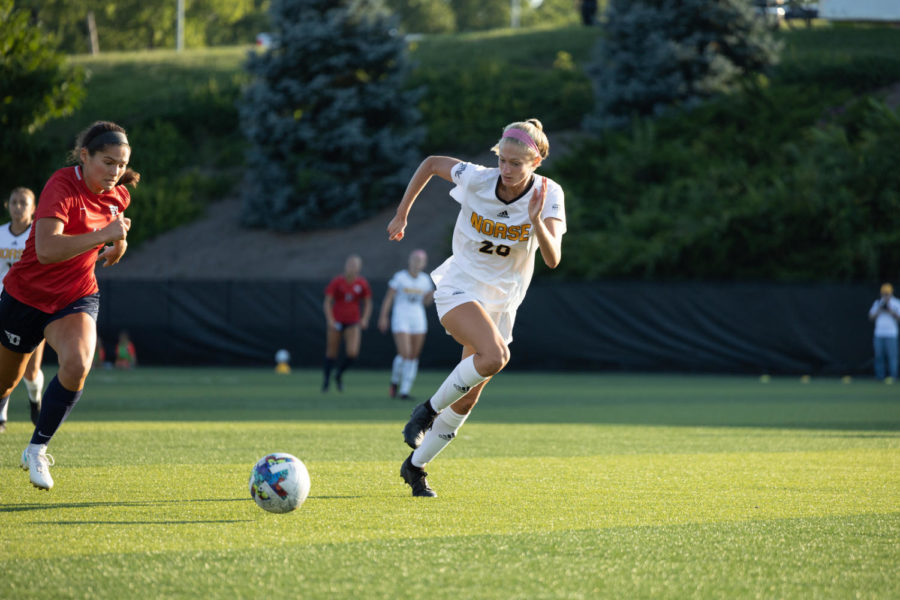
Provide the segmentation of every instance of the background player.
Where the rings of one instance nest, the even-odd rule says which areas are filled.
[[[436,175],[457,185],[449,194],[462,206],[453,233],[453,255],[431,274],[437,288],[434,299],[442,325],[462,346],[462,360],[429,400],[416,407],[404,429],[404,441],[415,450],[401,465],[401,475],[411,487],[414,496],[437,496],[428,485],[423,467],[450,443],[474,406],[486,382],[507,364],[516,310],[523,299],[533,273],[534,255],[538,249],[546,265],[554,269],[561,261],[561,241],[566,228],[563,191],[558,184],[535,174],[535,170],[548,155],[549,143],[538,119],[506,125],[500,140],[493,148],[498,157],[498,168],[489,168],[442,156],[431,156],[424,160],[412,176],[396,214],[387,227],[390,240],[402,240],[412,204],[432,176]]]
[[[342,339],[344,343],[344,356],[333,376],[339,392],[343,390],[343,373],[355,360],[359,353],[361,344],[361,330],[367,329],[372,309],[370,284],[360,274],[363,260],[357,255],[350,255],[346,260],[343,274],[336,276],[326,288],[323,308],[326,321],[326,351],[324,365],[324,376],[322,392],[328,391],[332,372],[337,360]]]
[[[105,267],[117,264],[126,250],[126,237],[131,222],[122,214],[131,202],[125,184],[136,185],[141,176],[127,167],[132,152],[123,128],[113,123],[100,121],[93,124],[79,135],[70,157],[78,165],[55,171],[41,193],[33,227],[21,259],[11,267],[5,278],[0,301],[0,398],[7,399],[22,375],[29,355],[44,338],[56,352],[59,360],[59,370],[45,390],[37,425],[21,460],[22,469],[28,470],[32,484],[41,489],[50,489],[54,483],[49,471],[54,461],[46,452],[48,443],[81,397],[85,380],[90,370],[96,343],[96,321],[99,309],[99,292],[94,270],[99,259]]]
[[[7,226],[0,228],[0,291],[2,291],[2,280],[11,266],[21,258],[25,245],[30,233],[35,211],[35,195],[29,188],[17,187],[12,191],[6,204],[11,220]],[[32,353],[26,365],[23,378],[29,399],[31,422],[36,425],[40,409],[44,377],[41,368],[44,345],[43,339]],[[0,398],[0,433],[5,433],[9,398]]]
[[[422,271],[427,263],[427,255],[424,250],[416,249],[409,255],[408,268],[395,273],[389,282],[387,291],[381,307],[378,327],[383,333],[387,331],[390,317],[390,325],[397,350],[397,354],[393,361],[390,390],[390,397],[396,397],[399,383],[399,392],[401,399],[407,399],[417,374],[419,359],[424,343],[427,330],[427,318],[424,307],[432,303],[434,286],[430,277]]]

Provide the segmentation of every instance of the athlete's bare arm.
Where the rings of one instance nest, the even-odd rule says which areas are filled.
[[[362,329],[367,329],[371,315],[372,311],[372,300],[370,296],[368,297],[364,297],[362,301],[363,303],[363,308],[360,322]]]
[[[335,325],[332,308],[334,301],[333,297],[329,295],[325,295],[323,303],[323,309],[325,318],[329,329],[333,329]]]
[[[393,288],[389,287],[382,302],[378,324],[379,330],[383,333],[387,332],[389,325],[389,316],[390,312],[396,292]]]
[[[35,250],[39,262],[43,264],[58,263],[79,255],[100,245],[125,239],[131,223],[130,219],[121,215],[100,230],[78,235],[63,234],[64,225],[61,220],[50,217],[39,219],[35,225]]]
[[[532,222],[534,233],[537,237],[542,258],[547,266],[552,269],[556,268],[561,260],[561,245],[562,235],[559,230],[559,226],[562,222],[558,219],[552,218],[540,219],[545,203],[547,187],[547,181],[544,177],[542,186],[534,191],[529,202],[529,216]]]
[[[398,241],[403,238],[409,212],[418,195],[432,177],[436,175],[448,181],[452,181],[451,169],[461,161],[455,158],[443,156],[428,156],[419,166],[412,177],[397,209],[396,216],[392,219],[387,228],[389,240]]]

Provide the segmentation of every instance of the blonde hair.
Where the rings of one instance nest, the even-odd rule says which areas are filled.
[[[549,154],[549,141],[543,130],[543,125],[537,118],[532,118],[525,121],[511,123],[503,128],[504,135],[510,129],[518,129],[525,133],[534,141],[537,151],[526,143],[517,139],[508,137],[503,137],[492,147],[492,151],[498,155],[500,143],[509,142],[517,144],[520,147],[526,149],[533,158],[546,159]]]
[[[14,196],[21,195],[31,199],[33,205],[35,202],[35,195],[33,191],[29,188],[20,186],[13,189],[10,194],[9,199],[11,200]]]
[[[881,294],[893,294],[893,286],[889,283],[884,283],[881,287],[881,291],[880,289]]]

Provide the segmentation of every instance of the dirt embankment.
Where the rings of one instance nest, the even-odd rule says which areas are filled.
[[[385,209],[372,218],[345,228],[288,234],[242,228],[239,223],[241,203],[237,196],[209,205],[204,216],[194,222],[167,232],[127,253],[121,263],[108,269],[97,268],[98,277],[109,279],[189,279],[193,280],[276,279],[328,279],[341,272],[347,254],[356,253],[363,257],[363,276],[372,279],[386,279],[406,266],[409,253],[418,247],[427,251],[431,269],[450,255],[451,234],[460,207],[449,195],[451,184],[435,176],[418,197],[411,213],[404,240],[400,243],[387,241],[386,227],[394,214],[395,206]],[[489,151],[475,155],[453,154],[459,158],[485,165],[496,165],[496,155]],[[573,136],[561,134],[553,143],[550,160],[561,155],[561,143]],[[134,201],[140,202],[139,190]]]

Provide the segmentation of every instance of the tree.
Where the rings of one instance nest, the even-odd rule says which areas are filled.
[[[426,34],[449,33],[456,31],[456,19],[449,0],[388,0],[386,5],[399,17],[403,29],[409,33],[422,33]]]
[[[399,200],[418,155],[417,148],[423,136],[417,107],[418,93],[405,89],[409,67],[404,39],[396,33],[396,23],[369,0],[274,0],[271,9],[273,44],[264,54],[250,53],[246,67],[254,80],[247,88],[239,108],[243,130],[250,143],[247,155],[247,180],[243,190],[243,220],[246,225],[289,231],[351,224]]]
[[[44,27],[59,39],[61,49],[71,53],[84,53],[90,50],[86,23],[87,13],[94,12],[101,51],[133,50],[175,47],[176,0],[86,0],[75,2],[68,0],[16,0],[16,5],[31,12],[34,22]],[[264,13],[261,7],[266,0],[191,0],[186,2],[185,37],[187,48],[217,43],[252,43],[259,21],[257,16]]]
[[[56,52],[53,38],[29,22],[31,16],[27,11],[14,9],[12,0],[0,0],[0,126],[3,132],[0,143],[0,180],[8,189],[17,185],[36,186],[45,174],[30,172],[31,165],[44,163],[36,158],[38,146],[31,137],[49,120],[70,114],[81,102],[85,94],[83,86],[84,77],[81,71],[67,67],[63,56]]]
[[[772,37],[746,0],[687,0],[676,2],[665,0],[610,0],[606,12],[605,36],[597,43],[591,63],[587,69],[595,90],[595,109],[585,120],[586,128],[596,131],[625,124],[634,116],[658,115],[673,107],[689,108],[717,94],[728,92],[753,83],[755,76],[777,62],[780,46]]]
[[[455,13],[458,31],[469,31],[508,27],[510,22],[510,0],[451,0],[451,4]]]

